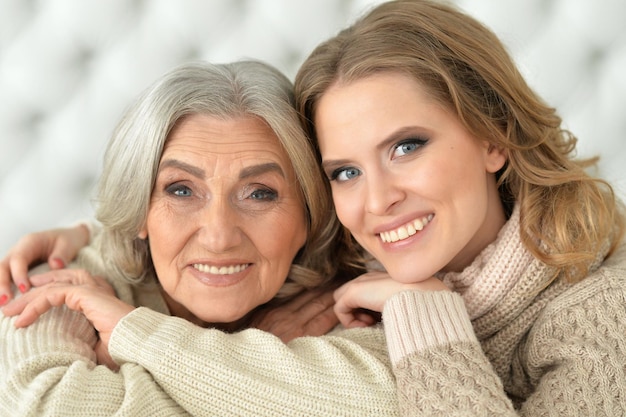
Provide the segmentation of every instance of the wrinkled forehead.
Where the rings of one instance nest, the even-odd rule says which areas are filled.
[[[242,175],[239,171],[254,172],[260,172],[255,166],[272,167],[268,172],[276,172],[291,180],[294,176],[292,164],[276,134],[265,121],[257,117],[247,116],[224,118],[200,114],[194,114],[179,120],[168,136],[160,161],[160,166],[171,165],[173,161],[197,166],[202,165],[205,170],[209,169],[214,172],[206,172],[207,175]]]

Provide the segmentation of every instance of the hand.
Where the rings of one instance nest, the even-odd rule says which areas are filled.
[[[17,243],[0,262],[0,306],[5,304],[12,298],[11,283],[11,278],[22,294],[30,289],[31,284],[28,277],[28,269],[38,262],[47,261],[51,269],[62,269],[74,259],[81,248],[88,244],[90,238],[88,229],[84,224],[69,228],[62,228],[28,234],[21,238]]]
[[[385,272],[371,272],[362,275],[338,288],[333,295],[336,302],[334,310],[341,323],[346,327],[365,327],[374,323],[374,319],[370,315],[361,313],[361,308],[382,313],[385,302],[392,296],[400,291],[413,290],[429,291],[442,290],[449,290],[449,288],[439,280],[433,277],[421,282],[406,284],[395,281]]]
[[[251,326],[271,333],[278,337],[285,343],[297,337],[306,336],[320,336],[325,334],[335,327],[339,322],[333,310],[334,300],[332,291],[306,291],[289,302],[280,306],[259,311],[256,315]]]
[[[135,308],[125,303],[117,298],[113,289],[103,278],[92,276],[84,270],[64,269],[31,276],[31,280],[36,287],[14,300],[2,309],[3,313],[7,316],[18,316],[14,325],[19,328],[29,326],[40,316],[53,307],[65,305],[72,310],[83,313],[98,332],[100,338],[95,350],[99,363],[110,365],[115,365],[108,353],[108,345],[112,331],[121,319]]]

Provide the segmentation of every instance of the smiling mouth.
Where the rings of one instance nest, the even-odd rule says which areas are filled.
[[[230,275],[238,273],[248,268],[252,264],[244,264],[224,266],[219,267],[202,264],[193,264],[193,268],[203,273],[206,273],[214,275]]]
[[[432,220],[434,216],[432,213],[427,216],[423,217],[420,219],[416,219],[411,222],[404,225],[394,230],[389,231],[380,233],[379,235],[383,243],[392,243],[406,239],[414,235],[428,225]]]

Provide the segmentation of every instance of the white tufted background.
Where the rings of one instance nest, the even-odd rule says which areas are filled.
[[[92,216],[93,210],[90,200],[99,171],[104,146],[120,114],[136,95],[162,73],[185,60],[200,58],[220,63],[246,57],[265,59],[293,78],[299,64],[318,42],[335,33],[366,7],[381,0],[0,0],[0,257],[23,233],[67,224]],[[626,196],[626,75],[626,0],[456,0],[458,4],[495,30],[508,46],[532,86],[560,111],[568,127],[580,137],[580,155],[602,155],[601,175],[615,183],[621,196]]]

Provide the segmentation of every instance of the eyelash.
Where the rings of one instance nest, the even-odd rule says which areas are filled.
[[[341,167],[331,172],[329,178],[330,181],[337,181],[337,178],[343,173],[350,170],[360,171],[356,168],[352,167]],[[339,182],[342,182],[346,180],[344,180],[339,180]]]
[[[242,199],[249,198],[259,201],[267,201],[272,202],[278,200],[278,193],[273,189],[269,187],[260,185],[250,185],[249,187],[245,187],[242,195]],[[179,183],[175,183],[165,187],[166,193],[175,197],[182,198],[191,198],[194,194],[191,188]],[[177,194],[182,191],[186,193],[186,195]],[[248,192],[248,188],[252,188],[252,192]],[[262,195],[258,197],[260,193]]]
[[[392,156],[396,151],[402,147],[406,145],[415,145],[415,149],[414,150],[408,153],[412,153],[416,151],[424,146],[428,143],[428,139],[423,138],[419,137],[415,137],[413,138],[409,138],[402,141],[394,145],[392,149]],[[403,156],[405,155],[401,155],[399,156]]]
[[[187,198],[194,194],[193,193],[190,187],[183,185],[179,183],[174,183],[165,187],[165,192],[170,195],[172,195],[176,197],[180,197]],[[180,191],[185,191],[189,193],[191,194],[189,195],[182,196],[176,193]]]
[[[271,201],[276,201],[278,197],[278,193],[274,190],[268,187],[264,186],[259,186],[247,195],[255,200],[268,201],[273,202]],[[265,196],[261,198],[256,198],[252,196],[256,195],[261,194],[261,193]]]
[[[415,149],[407,153],[412,153],[418,150],[424,146],[428,143],[428,139],[423,138],[419,137],[414,137],[403,140],[395,144],[392,149],[392,157],[397,150],[406,145],[415,145]],[[357,171],[361,172],[358,168],[347,166],[349,167],[341,167],[336,169],[332,171],[328,177],[330,181],[338,181],[338,177],[342,174],[350,170]],[[339,180],[339,182],[347,181],[348,179],[344,180]]]

